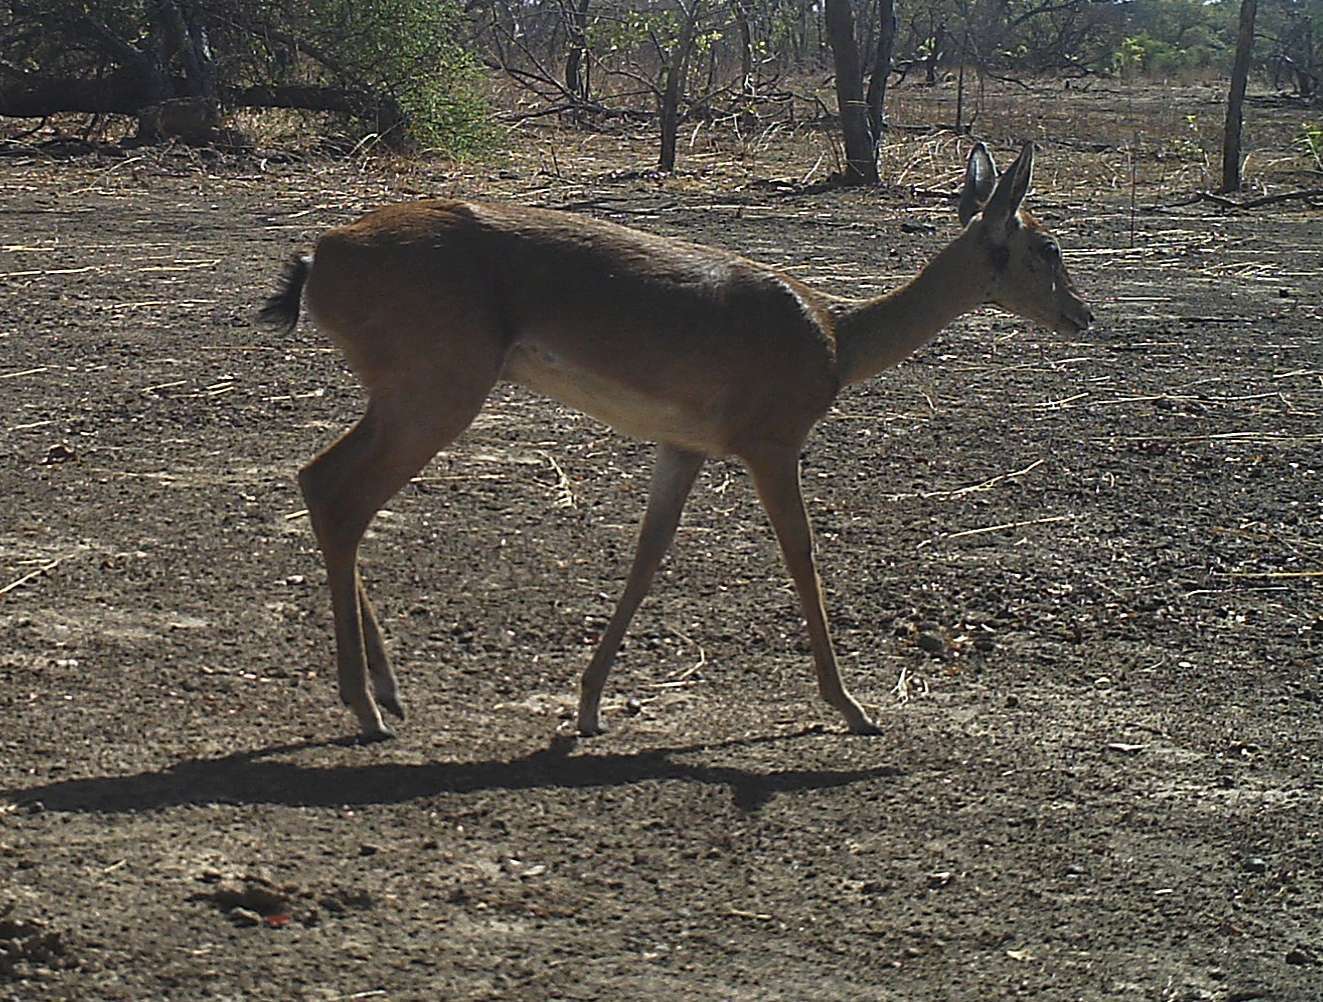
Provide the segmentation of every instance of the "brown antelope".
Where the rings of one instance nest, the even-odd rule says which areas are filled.
[[[1001,178],[985,146],[976,144],[969,157],[958,211],[963,230],[909,284],[878,298],[857,301],[816,290],[785,274],[728,252],[554,211],[444,199],[388,206],[322,235],[312,256],[294,258],[260,316],[292,330],[305,296],[309,313],[340,348],[370,396],[366,412],[357,424],[301,470],[299,480],[328,574],[334,616],[340,697],[356,714],[364,740],[390,736],[378,707],[403,718],[397,685],[375,615],[357,571],[358,543],[377,510],[470,425],[498,380],[528,386],[658,447],[646,510],[624,592],[582,678],[576,722],[580,735],[600,734],[599,699],[625,632],[675,534],[683,504],[706,457],[734,456],[747,467],[774,528],[807,621],[819,692],[855,733],[877,733],[879,728],[843,685],[832,646],[799,479],[799,457],[809,431],[827,412],[843,386],[872,378],[930,340],[951,320],[987,303],[1058,331],[1087,329],[1092,313],[1073,288],[1056,241],[1020,206],[1032,177],[1033,147],[1029,143]]]

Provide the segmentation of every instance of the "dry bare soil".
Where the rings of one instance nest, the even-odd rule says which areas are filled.
[[[608,693],[606,737],[562,739],[577,677],[622,585],[652,451],[548,402],[502,388],[472,430],[390,506],[365,546],[365,569],[400,666],[410,717],[394,743],[360,747],[334,694],[325,581],[291,473],[360,412],[354,381],[310,324],[287,336],[256,328],[253,314],[287,252],[366,207],[426,193],[468,193],[581,211],[743,251],[835,292],[874,293],[908,277],[955,230],[950,203],[921,193],[954,189],[964,141],[912,134],[888,146],[888,173],[908,186],[861,193],[796,187],[831,165],[823,135],[766,136],[739,146],[700,135],[670,180],[629,171],[652,158],[647,136],[528,131],[498,173],[433,165],[164,155],[8,156],[0,165],[0,722],[0,999],[779,999],[1316,1000],[1323,996],[1323,601],[1323,316],[1323,226],[1307,201],[1236,213],[1206,202],[1155,211],[1200,186],[1200,124],[1217,120],[1217,91],[1085,96],[1046,88],[992,106],[978,124],[1005,161],[1015,139],[1046,132],[1032,205],[1058,235],[1100,321],[1092,334],[1064,339],[990,310],[967,317],[893,373],[846,394],[809,443],[804,477],[845,674],[887,733],[856,738],[815,698],[802,622],[744,472],[720,461],[706,466],[673,554],[636,621]],[[1273,190],[1319,184],[1288,145],[1300,113],[1264,105],[1251,110],[1251,171]],[[1133,241],[1127,143],[1139,143]]]

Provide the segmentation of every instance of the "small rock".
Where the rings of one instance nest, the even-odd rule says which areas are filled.
[[[240,907],[236,907],[230,910],[229,915],[230,919],[236,926],[245,927],[255,927],[261,925],[263,920],[261,915],[257,912],[247,908]]]
[[[995,641],[989,637],[977,637],[974,642],[974,646],[977,651],[981,653],[988,654],[994,652],[996,648]]]
[[[632,716],[636,716],[641,713],[643,708],[640,700],[636,697],[629,697],[625,703],[625,710],[628,715]]]
[[[42,462],[46,465],[50,465],[74,461],[77,457],[77,453],[72,447],[65,443],[58,443],[49,447],[46,455]]]
[[[1286,963],[1295,966],[1310,966],[1318,962],[1318,958],[1311,948],[1303,944],[1299,944],[1286,954],[1285,959]]]
[[[918,646],[926,652],[934,654],[943,654],[946,650],[946,643],[944,639],[935,633],[927,632],[919,634],[917,640]]]
[[[1008,708],[1017,708],[1019,705],[1019,700],[1017,696],[1013,695],[1008,695],[1005,700],[1005,706]]]
[[[1268,866],[1267,861],[1260,857],[1254,856],[1244,860],[1241,867],[1247,872],[1255,874],[1263,874],[1267,872]]]
[[[359,846],[359,855],[365,857],[373,856],[377,854],[381,851],[381,847],[370,843],[366,843]]]

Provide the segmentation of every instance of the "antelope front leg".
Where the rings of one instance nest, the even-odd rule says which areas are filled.
[[[651,482],[648,504],[639,535],[636,551],[624,592],[582,678],[577,720],[578,733],[588,737],[602,733],[599,712],[602,691],[631,618],[648,591],[657,566],[672,542],[683,506],[705,457],[663,444],[659,447]]]
[[[773,525],[788,569],[795,585],[806,621],[814,657],[817,685],[823,699],[842,713],[851,732],[859,734],[878,734],[882,731],[847,690],[841,680],[829,632],[820,581],[814,561],[812,532],[804,507],[800,485],[797,449],[746,462],[753,476],[758,493]]]
[[[377,704],[401,720],[405,720],[405,713],[399,696],[398,685],[385,645],[374,609],[360,580],[358,597],[368,670]]]

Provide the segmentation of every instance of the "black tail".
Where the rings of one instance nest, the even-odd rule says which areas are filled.
[[[302,290],[311,269],[312,259],[309,255],[294,255],[287,264],[282,274],[278,291],[266,300],[258,315],[260,322],[282,326],[286,333],[292,332],[297,324],[301,305]]]

